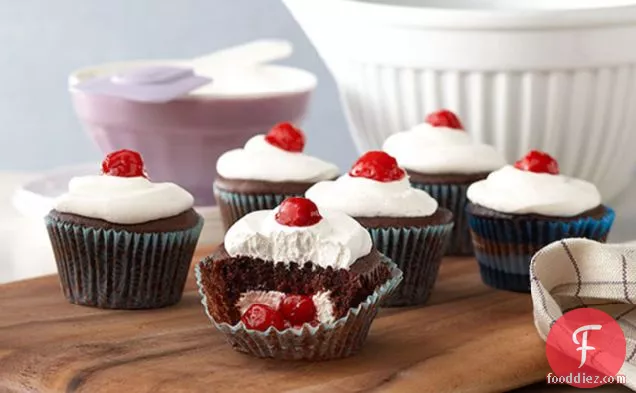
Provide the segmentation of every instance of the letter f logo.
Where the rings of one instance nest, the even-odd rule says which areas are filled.
[[[602,326],[600,325],[585,325],[575,330],[572,335],[572,341],[576,344],[581,346],[577,348],[577,351],[581,351],[581,362],[578,368],[582,368],[586,361],[586,355],[588,350],[595,350],[596,348],[592,346],[587,346],[588,340],[588,332],[591,330],[601,330]],[[578,341],[577,334],[582,332],[581,342]]]

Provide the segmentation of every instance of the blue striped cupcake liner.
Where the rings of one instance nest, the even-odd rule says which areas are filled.
[[[281,332],[272,327],[263,332],[246,328],[242,322],[232,325],[222,322],[216,322],[209,311],[208,300],[204,292],[201,277],[201,264],[206,263],[205,259],[198,263],[195,269],[196,278],[204,309],[212,324],[220,331],[235,350],[262,358],[271,358],[289,360],[329,360],[351,356],[358,352],[366,340],[371,325],[383,300],[390,296],[401,281],[403,277],[401,270],[385,256],[383,262],[387,264],[391,271],[391,277],[356,307],[349,310],[345,316],[331,323],[324,323],[314,326],[306,324],[299,328],[287,328]]]
[[[196,225],[189,229],[169,232],[153,233],[138,233],[93,227],[70,223],[47,215],[45,222],[53,248],[63,293],[68,301],[74,304],[110,309],[147,309],[164,307],[178,303],[181,298],[194,252],[204,221],[200,216]]]
[[[270,210],[275,208],[287,198],[297,196],[303,196],[303,194],[246,194],[226,191],[214,186],[214,194],[221,213],[223,224],[226,230],[241,218],[251,212],[261,210]]]
[[[610,208],[606,207],[606,213],[599,219],[587,217],[569,221],[550,220],[534,218],[518,218],[514,220],[474,215],[467,209],[476,258],[480,266],[482,279],[486,284],[495,288],[520,292],[530,292],[530,284],[529,267],[532,256],[543,247],[555,241],[567,238],[586,238],[598,241],[605,241],[610,230],[615,217],[615,212]]]
[[[469,229],[468,220],[465,210],[468,201],[466,196],[467,190],[470,184],[430,184],[411,182],[412,187],[426,191],[432,197],[438,201],[440,207],[450,210],[453,214],[455,224],[452,233],[446,255],[474,255],[473,247]]]
[[[432,225],[422,227],[380,228],[367,228],[377,249],[393,261],[404,274],[404,278],[401,285],[396,289],[392,296],[385,301],[384,306],[390,307],[405,306],[424,304],[429,298],[437,279],[440,265],[445,252],[452,232],[453,221],[446,224]]]

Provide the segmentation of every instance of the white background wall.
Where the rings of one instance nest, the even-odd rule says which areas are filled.
[[[0,0],[0,169],[41,170],[62,165],[100,160],[101,154],[84,133],[74,115],[66,89],[67,75],[71,70],[96,63],[143,58],[169,58],[192,57],[258,38],[285,38],[294,43],[296,53],[285,63],[307,69],[317,74],[319,82],[305,125],[309,141],[308,152],[338,163],[342,168],[348,167],[356,154],[341,111],[333,80],[304,34],[279,0]]]

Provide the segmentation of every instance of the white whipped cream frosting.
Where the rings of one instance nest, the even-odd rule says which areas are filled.
[[[237,307],[240,311],[242,316],[252,304],[262,304],[267,305],[277,310],[285,294],[283,292],[275,291],[248,291],[241,294],[240,298],[237,303]],[[319,291],[311,297],[316,308],[316,314],[317,320],[321,323],[330,323],[335,320],[333,308],[333,304],[330,298],[330,291]]]
[[[467,197],[473,203],[501,212],[515,214],[528,214],[532,213],[548,216],[557,216],[568,217],[577,215],[601,205],[601,197],[597,188],[589,182],[561,175],[524,171],[508,165],[490,174],[486,179],[474,183],[467,189]]]
[[[121,177],[105,175],[96,175],[71,178],[68,192],[57,198],[54,204],[54,209],[60,212],[69,213],[92,218],[99,219],[118,224],[137,224],[174,216],[184,212],[193,207],[194,199],[190,193],[173,183],[154,183],[143,177]]]
[[[361,177],[354,177],[346,174],[333,181],[324,181],[316,184],[306,191],[306,197],[316,203],[318,207],[342,211],[353,217],[423,217],[432,215],[438,209],[438,202],[424,191],[411,187],[407,174],[400,180],[389,182],[381,182]]]
[[[277,209],[271,210],[263,210],[250,213],[239,220],[227,231],[224,241],[224,245],[229,255],[234,257],[240,255],[258,258],[268,261],[288,263],[293,262],[300,264],[310,261],[316,265],[326,268],[330,266],[335,269],[348,269],[357,259],[367,255],[371,251],[372,241],[368,232],[354,219],[341,212],[324,209],[320,209],[322,219],[314,225],[303,227],[294,227],[282,225],[275,220]]]
[[[217,173],[224,178],[281,182],[287,181],[294,182],[314,182],[333,178],[339,174],[338,166],[300,152],[289,152],[272,145],[265,140],[265,135],[260,134],[251,138],[242,149],[236,149],[225,152],[218,160],[216,165]]]
[[[492,146],[474,143],[467,132],[444,127],[434,127],[425,123],[414,127],[410,130],[397,133],[388,137],[383,145],[383,150],[395,158],[401,167],[417,172],[428,174],[467,174],[493,171],[500,168],[506,164],[502,155]]]

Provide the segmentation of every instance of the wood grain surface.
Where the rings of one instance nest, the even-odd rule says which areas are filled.
[[[280,392],[485,392],[504,391],[542,380],[549,370],[544,354],[544,345],[537,335],[532,322],[530,296],[493,290],[481,284],[474,259],[458,258],[444,261],[439,281],[432,299],[426,307],[382,310],[373,324],[367,343],[359,355],[346,359],[319,363],[278,361],[257,359],[233,351],[206,319],[191,275],[182,302],[176,306],[153,311],[107,311],[67,304],[61,293],[56,275],[0,286],[0,392],[127,392],[131,393],[192,392],[230,392],[253,393]]]

